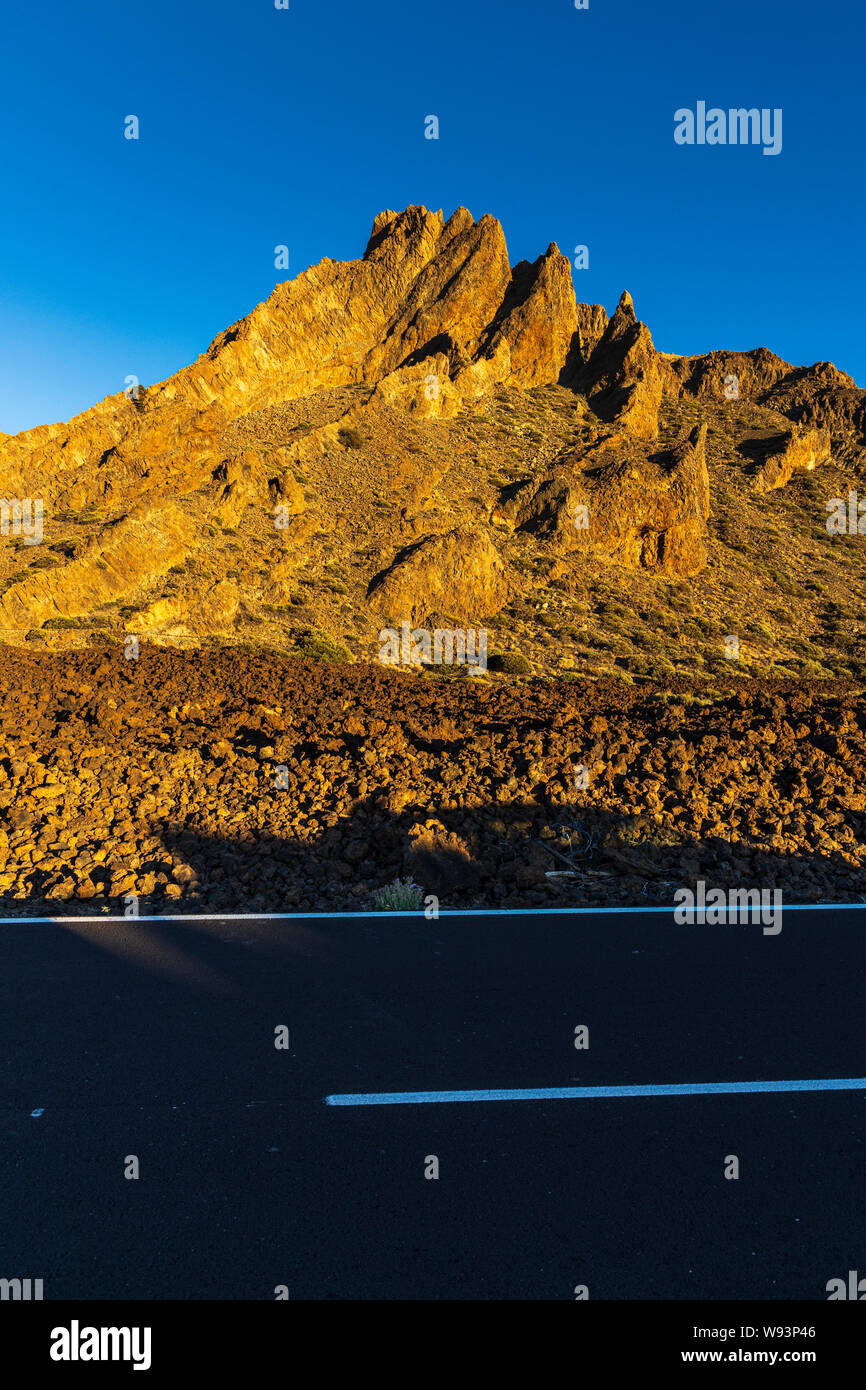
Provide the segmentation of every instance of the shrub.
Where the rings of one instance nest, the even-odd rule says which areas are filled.
[[[789,596],[795,596],[802,593],[801,586],[787,574],[767,566],[766,571],[768,576],[782,593]]]
[[[375,891],[373,895],[373,904],[375,909],[381,911],[420,911],[424,903],[424,889],[408,879],[398,880]]]
[[[107,520],[107,515],[99,509],[91,505],[79,511],[69,510],[57,514],[57,520],[81,525],[102,524]]]
[[[717,621],[703,616],[699,614],[695,614],[690,621],[693,626],[697,627],[702,634],[707,637],[719,636],[723,630]],[[685,631],[688,624],[683,624],[683,631]]]
[[[616,600],[604,600],[598,606],[598,614],[603,617],[606,623],[613,618],[627,619],[632,616],[630,609]]]
[[[0,581],[0,594],[10,587],[26,579],[29,571],[25,569],[16,572]]]
[[[526,675],[531,674],[531,665],[527,658],[518,652],[509,652],[505,653],[492,653],[488,660],[488,669],[511,675]]]
[[[639,629],[635,629],[625,635],[630,638],[633,645],[641,649],[648,650],[663,648],[666,645],[664,639],[660,637],[655,633]]]
[[[338,437],[345,447],[353,449],[358,449],[362,448],[365,442],[364,436],[360,430],[354,427],[343,427],[338,432]]]
[[[652,661],[647,664],[647,674],[657,681],[664,681],[676,676],[676,670],[672,663],[663,659]]]
[[[691,594],[688,590],[672,588],[668,592],[668,602],[671,607],[680,610],[684,610],[688,611],[692,606],[692,598]]]
[[[326,634],[315,629],[311,629],[299,634],[295,649],[298,655],[307,659],[335,663],[347,662],[350,658],[347,649],[334,641]]]
[[[664,682],[676,676],[676,668],[668,661],[664,659],[649,659],[641,657],[627,658],[629,670],[634,674],[659,682]]]

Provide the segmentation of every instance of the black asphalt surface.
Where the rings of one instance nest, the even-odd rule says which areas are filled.
[[[590,1299],[824,1299],[827,1280],[866,1268],[866,1091],[332,1108],[323,1101],[331,1093],[866,1076],[866,909],[786,911],[781,934],[764,937],[760,925],[677,926],[671,913],[408,917],[350,919],[162,921],[0,925],[0,1277],[43,1278],[45,1299],[270,1299],[285,1284],[292,1299],[573,1299],[575,1285],[587,1285]],[[589,1050],[574,1050],[574,1029],[589,1026]],[[273,1047],[279,1024],[290,1028],[290,1051]],[[727,1155],[739,1157],[740,1179],[723,1177]],[[128,1155],[139,1157],[140,1179],[123,1177]],[[424,1178],[426,1159],[439,1160],[439,1180]]]

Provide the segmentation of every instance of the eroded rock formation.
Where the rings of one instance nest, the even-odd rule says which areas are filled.
[[[0,560],[0,629],[11,642],[108,612],[106,622],[172,639],[230,633],[237,621],[263,622],[262,613],[308,607],[311,594],[344,594],[347,559],[359,556],[353,580],[370,624],[389,608],[402,617],[434,610],[471,616],[498,611],[518,581],[509,538],[531,537],[552,555],[683,577],[697,573],[705,562],[708,491],[705,434],[694,432],[690,401],[704,413],[753,404],[765,413],[754,449],[747,438],[736,456],[754,491],[772,491],[829,457],[862,462],[866,445],[866,394],[828,362],[796,368],[765,349],[679,358],[659,352],[626,291],[610,320],[602,306],[576,303],[569,262],[553,243],[539,259],[511,266],[502,227],[494,217],[411,208],[378,214],[362,257],[348,262],[324,260],[274,289],[268,299],[217,337],[196,361],[162,383],[112,396],[68,422],[0,437],[0,496],[43,500],[47,547],[5,549]],[[555,393],[557,429],[539,432],[538,390]],[[682,409],[678,431],[657,444],[665,403]],[[494,450],[508,454],[517,483],[496,478]],[[492,406],[505,392],[516,405],[504,421],[492,421]],[[761,441],[776,431],[780,445],[768,454]],[[573,524],[580,507],[591,520],[584,531]]]
[[[705,454],[706,426],[700,426],[684,442],[670,450],[650,454],[639,441],[622,434],[603,439],[596,447],[564,457],[539,486],[521,490],[503,512],[510,512],[515,528],[540,534],[559,553],[581,552],[628,566],[681,575],[696,574],[706,562],[706,521],[709,514],[709,486]]]

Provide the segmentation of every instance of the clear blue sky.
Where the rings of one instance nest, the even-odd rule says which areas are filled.
[[[554,239],[566,253],[588,244],[591,268],[573,272],[579,298],[612,307],[626,286],[662,350],[688,353],[765,345],[797,364],[828,358],[866,385],[864,102],[863,58],[866,21],[854,0],[732,0],[718,6],[687,0],[595,0],[582,12],[569,0],[365,0],[291,0],[288,12],[265,0],[153,0],[138,4],[48,0],[6,8],[0,106],[0,429],[9,432],[68,417],[122,388],[127,374],[154,383],[195,359],[217,333],[266,297],[285,273],[274,269],[274,245],[289,245],[291,277],[322,257],[359,257],[377,211],[414,204],[495,214],[503,223],[512,260],[533,259]],[[679,147],[673,139],[675,109],[708,105],[783,108],[783,149],[776,158],[755,147]],[[440,117],[439,142],[424,139],[424,117]],[[140,140],[124,140],[124,117],[140,118]]]

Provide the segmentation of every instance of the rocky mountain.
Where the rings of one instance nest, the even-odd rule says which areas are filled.
[[[537,261],[510,266],[503,230],[494,217],[411,208],[378,214],[360,260],[322,261],[275,291],[193,363],[164,382],[110,397],[71,421],[0,438],[0,497],[8,502],[0,561],[0,637],[10,645],[33,644],[49,650],[124,642],[131,634],[167,646],[241,645],[343,659],[376,660],[382,627],[485,627],[496,664],[559,673],[667,677],[731,667],[731,637],[743,675],[866,676],[862,634],[864,543],[855,529],[827,531],[828,504],[865,488],[866,392],[829,363],[797,368],[763,348],[682,358],[659,351],[626,292],[610,320],[602,306],[577,303],[569,263],[553,243]],[[15,499],[42,499],[42,544],[29,544],[13,523]]]

